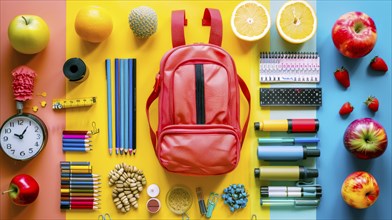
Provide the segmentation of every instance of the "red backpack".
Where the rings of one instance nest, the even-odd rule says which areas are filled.
[[[204,13],[202,25],[211,26],[209,44],[198,43],[185,46],[184,27],[187,23],[184,10],[173,11],[171,27],[173,48],[165,54],[160,63],[160,70],[156,77],[155,86],[146,103],[146,111],[149,124],[151,138],[157,158],[162,166],[168,171],[188,175],[216,175],[228,173],[238,165],[240,157],[240,152],[245,136],[248,124],[250,109],[250,93],[245,83],[237,74],[235,64],[231,56],[221,48],[222,36],[222,23],[220,11],[207,8]],[[158,128],[156,134],[152,128],[150,122],[149,109],[154,100],[158,97]],[[242,131],[240,125],[240,88],[248,102],[248,110],[246,119]]]

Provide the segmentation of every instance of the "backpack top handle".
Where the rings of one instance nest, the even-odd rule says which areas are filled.
[[[221,46],[222,40],[222,20],[221,15],[219,10],[210,8],[206,8],[203,15],[202,24],[204,26],[211,26],[209,41],[209,43],[214,45]],[[187,20],[185,16],[185,10],[176,10],[172,12],[171,22],[171,26],[172,42],[173,48],[180,46],[185,45],[184,26],[187,26]]]

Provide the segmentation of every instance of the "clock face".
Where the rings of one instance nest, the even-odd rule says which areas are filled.
[[[32,158],[36,156],[42,150],[46,143],[47,137],[47,130],[45,124],[37,117],[33,115],[29,114],[18,114],[8,119],[3,125],[0,132],[0,142],[2,150],[10,157],[17,160],[27,160]]]

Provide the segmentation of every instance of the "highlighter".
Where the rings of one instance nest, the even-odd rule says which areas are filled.
[[[292,181],[305,180],[311,178],[317,178],[318,176],[318,170],[316,169],[307,168],[302,166],[260,166],[259,168],[255,168],[254,171],[254,175],[256,178],[260,178],[260,180],[283,181]]]
[[[289,132],[287,133],[316,133],[319,129],[319,123],[318,119],[285,119],[281,120],[264,120],[260,122],[255,122],[254,124],[254,128],[255,130],[266,131]]]
[[[305,159],[309,157],[319,157],[320,155],[320,150],[316,148],[311,148],[304,146],[259,146],[257,151],[257,155],[259,160],[272,161],[294,161],[301,160]]]

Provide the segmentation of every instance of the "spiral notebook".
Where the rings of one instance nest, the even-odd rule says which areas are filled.
[[[260,52],[260,65],[259,69],[260,75],[260,83],[279,83],[283,82],[298,83],[319,83],[320,79],[320,59],[318,53],[314,52],[292,52],[288,53],[284,52]]]

